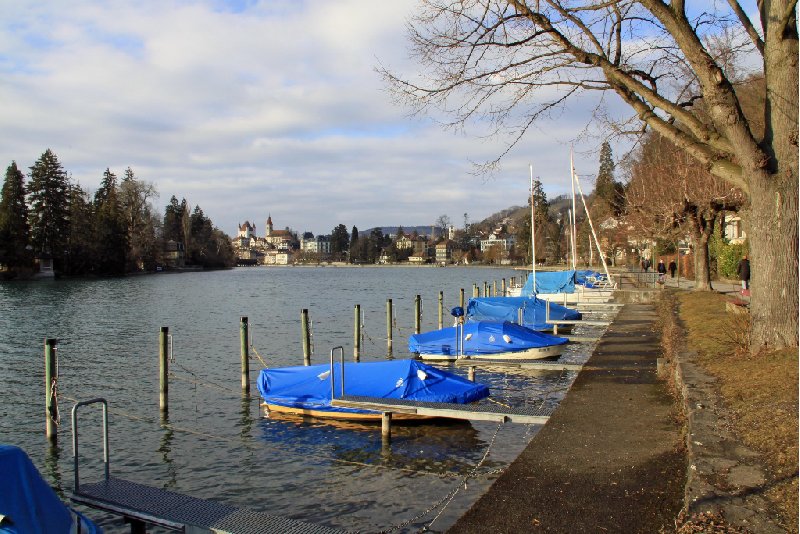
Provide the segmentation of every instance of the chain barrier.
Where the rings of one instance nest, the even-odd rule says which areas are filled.
[[[58,382],[57,377],[53,377],[51,381],[50,409],[50,416],[56,426],[56,427],[60,426],[60,412],[58,406]]]

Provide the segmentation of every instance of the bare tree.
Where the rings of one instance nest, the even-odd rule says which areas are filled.
[[[708,244],[718,217],[723,211],[736,212],[744,206],[745,198],[741,191],[705,170],[696,160],[658,135],[650,135],[644,143],[636,161],[631,166],[631,175],[626,192],[627,222],[652,237],[668,240],[676,235],[676,231],[691,234],[694,245],[695,290],[711,291],[709,251]]]
[[[462,126],[473,120],[487,121],[498,131],[511,131],[513,144],[522,137],[535,120],[565,105],[571,98],[590,91],[614,93],[634,114],[616,121],[619,133],[642,123],[695,158],[710,173],[745,192],[751,203],[750,225],[753,283],[751,341],[755,352],[765,345],[777,348],[798,345],[798,40],[795,0],[761,0],[758,4],[759,29],[736,0],[711,4],[716,11],[707,11],[683,0],[469,0],[421,0],[421,8],[409,25],[412,50],[424,70],[419,79],[405,80],[384,69],[383,73],[397,94],[418,111],[442,110],[451,117],[450,126]],[[768,90],[763,111],[763,134],[748,121],[735,90],[737,54],[749,48],[759,59]],[[735,39],[722,55],[714,52],[722,39]]]

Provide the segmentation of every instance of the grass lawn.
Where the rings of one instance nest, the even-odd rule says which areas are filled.
[[[730,414],[730,422],[734,430],[745,444],[761,453],[768,477],[766,496],[783,516],[791,532],[798,531],[798,350],[792,349],[751,356],[747,350],[748,315],[727,313],[725,308],[726,296],[714,292],[704,293],[681,292],[677,296],[679,304],[679,316],[685,329],[687,348],[697,352],[699,364],[719,379],[719,391]]]

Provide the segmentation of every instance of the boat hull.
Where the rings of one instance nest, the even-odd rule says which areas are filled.
[[[332,420],[345,421],[380,422],[382,418],[382,413],[378,412],[368,413],[360,413],[339,411],[319,410],[284,406],[262,402],[261,405],[263,408],[266,416],[274,414],[298,416]],[[392,421],[419,421],[436,419],[436,417],[399,413],[392,413]]]
[[[487,360],[529,360],[555,358],[559,357],[563,352],[565,345],[552,345],[554,346],[538,347],[532,348],[520,351],[495,353],[489,354],[470,354],[461,356],[455,355],[419,353],[420,359],[427,361],[454,361],[462,359]]]

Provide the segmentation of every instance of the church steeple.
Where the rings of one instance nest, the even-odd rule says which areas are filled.
[[[271,214],[269,214],[268,217],[266,224],[266,237],[267,237],[271,236],[273,229],[273,223],[271,218]]]

